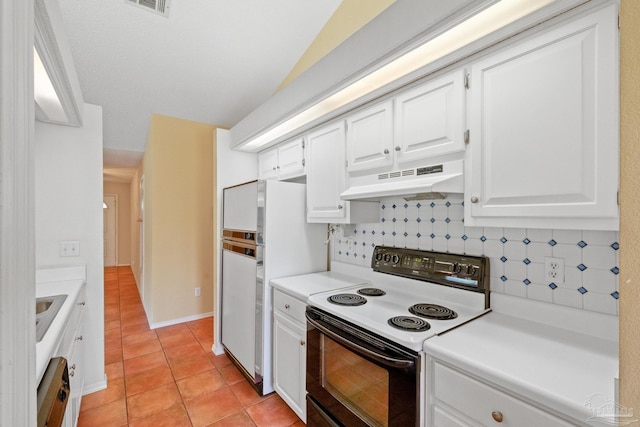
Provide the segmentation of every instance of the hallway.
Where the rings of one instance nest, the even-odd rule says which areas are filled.
[[[304,425],[275,392],[265,397],[259,396],[225,355],[216,356],[211,352],[213,332],[213,318],[208,318],[151,330],[147,321],[130,267],[105,267],[105,369],[108,379],[108,388],[83,397],[78,427],[134,427],[149,426],[160,427],[249,426],[266,427],[289,426],[300,427]]]

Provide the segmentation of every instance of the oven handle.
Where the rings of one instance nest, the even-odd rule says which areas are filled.
[[[399,359],[394,358],[383,355],[368,349],[349,341],[343,337],[335,333],[317,321],[309,317],[309,315],[305,313],[308,322],[313,326],[320,330],[324,334],[328,336],[334,340],[339,342],[343,345],[358,353],[366,355],[384,365],[396,368],[412,368],[415,364],[413,360]]]

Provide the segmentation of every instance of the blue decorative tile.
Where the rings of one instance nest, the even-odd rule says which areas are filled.
[[[558,243],[556,241],[552,239],[552,240],[549,241],[548,244],[553,247],[554,246]]]
[[[392,233],[393,236],[396,236],[397,233],[394,231]]]
[[[576,267],[581,271],[583,271],[587,269],[587,267],[583,264],[581,264]]]
[[[349,252],[346,252],[345,255],[348,256],[350,255]]]
[[[500,240],[503,244],[507,242],[508,240],[504,237],[503,236]]]
[[[503,263],[507,261],[508,259],[504,256],[503,255],[500,259]]]
[[[449,234],[446,234],[445,237],[448,241],[451,237]]]
[[[407,234],[409,233],[405,232],[402,234],[406,237],[409,235]]]
[[[338,254],[341,255],[342,255],[342,251],[338,251]]]
[[[617,242],[615,242],[611,244],[610,247],[617,251],[619,248],[619,243]]]
[[[383,236],[387,234],[385,233],[387,232],[383,231],[381,233]]]
[[[367,231],[363,230],[362,233],[365,234],[366,232]]]
[[[446,218],[445,221],[446,223],[450,223],[451,222],[450,218]]]
[[[466,241],[468,238],[468,236],[464,235],[460,237],[462,238],[462,240]]]
[[[418,224],[419,223],[421,222],[421,218],[417,218],[416,220]]]
[[[371,243],[371,247],[375,248],[376,244],[375,246],[375,243]]]
[[[435,223],[436,219],[435,221],[435,218],[431,218],[430,221],[431,223]]]
[[[408,208],[408,204],[405,203],[404,206],[404,208]]]
[[[434,202],[431,202],[430,205],[431,208],[434,208],[436,206]]]
[[[394,205],[393,203],[392,208],[395,209],[396,207],[395,203]]]
[[[619,269],[616,265],[616,267],[614,267],[610,270],[613,274],[618,275],[619,273]]]
[[[500,277],[500,280],[504,282],[508,280],[506,276],[504,276],[504,275]]]
[[[548,286],[553,290],[557,288],[558,286],[554,283],[550,283]]]
[[[583,287],[581,287],[577,289],[580,293],[584,295],[584,294],[588,292],[588,290]]]
[[[392,221],[394,223],[398,220],[395,218],[393,218]]]
[[[422,205],[419,203],[417,203],[416,207],[419,209]]]
[[[435,234],[432,233],[430,236],[432,239],[436,237]]]
[[[363,247],[366,246],[366,242],[362,242],[362,245]]]
[[[386,219],[385,218],[381,218],[381,222],[384,222],[382,223],[386,222]]]
[[[387,207],[383,204],[382,206],[381,204],[381,208],[384,209]]]
[[[526,285],[532,284],[530,283],[532,282],[528,279],[526,279],[522,282]]]
[[[422,236],[420,235],[422,234],[418,233],[415,235],[419,238]]]
[[[523,263],[526,263],[524,264],[528,265],[532,262],[527,258],[526,257],[523,261]]]
[[[618,298],[619,300],[619,293],[618,291],[614,291],[614,292],[610,294],[613,298],[617,300]]]
[[[581,241],[576,244],[581,248],[583,248],[587,246],[587,243],[581,240]]]
[[[444,204],[448,207],[452,206],[450,205],[452,204],[448,201]]]
[[[484,242],[488,239],[484,236],[481,236],[480,239],[483,243]]]
[[[366,257],[366,255],[363,254],[362,257],[364,260]]]
[[[523,241],[524,244],[527,245],[531,242],[528,238],[525,238]]]
[[[403,222],[404,221],[406,224],[408,222],[408,218],[404,218]]]
[[[376,234],[375,230],[372,230],[371,234],[374,235]]]
[[[353,254],[354,258],[357,257],[357,253],[355,253]]]

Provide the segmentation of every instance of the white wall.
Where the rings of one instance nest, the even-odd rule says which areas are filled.
[[[220,339],[221,335],[221,319],[220,299],[221,287],[221,254],[219,238],[221,234],[222,224],[222,197],[224,188],[230,186],[257,179],[257,154],[231,150],[231,142],[229,131],[221,129],[216,129],[216,174],[217,210],[215,219],[214,234],[216,238],[214,242],[214,255],[216,259],[214,263],[214,328],[214,351],[217,355],[223,352]]]
[[[104,360],[104,306],[103,235],[102,126],[102,107],[84,104],[84,125],[80,128],[35,122],[35,138],[36,258],[36,267],[75,265],[87,265],[87,306],[85,310],[85,361],[86,365],[85,390],[92,391],[105,387]],[[79,257],[59,257],[58,242],[67,240],[79,241]]]

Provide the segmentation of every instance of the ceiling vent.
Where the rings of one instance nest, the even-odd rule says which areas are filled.
[[[151,11],[163,16],[168,17],[168,13],[170,6],[170,0],[124,0],[129,4],[137,6],[146,10]]]

